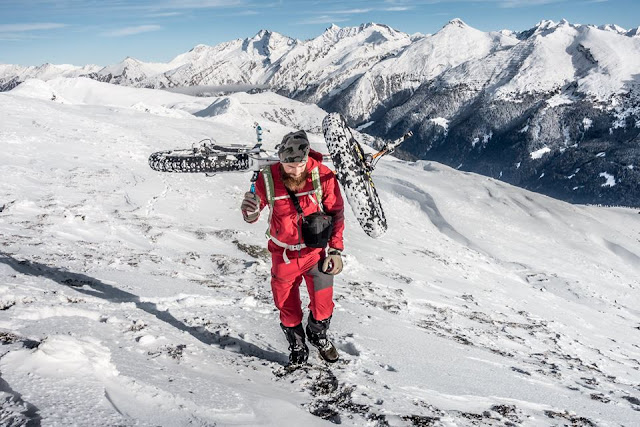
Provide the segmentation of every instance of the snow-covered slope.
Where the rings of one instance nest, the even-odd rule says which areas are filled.
[[[398,55],[378,63],[360,77],[339,99],[337,107],[355,123],[367,120],[378,110],[384,110],[393,97],[405,93],[396,103],[401,104],[420,86],[441,85],[479,92],[488,91],[491,97],[485,100],[521,102],[524,98],[541,95],[550,98],[557,96],[569,101],[578,94],[607,108],[615,107],[612,97],[624,95],[638,83],[637,71],[640,66],[640,39],[628,36],[623,30],[613,31],[611,26],[599,28],[591,26],[571,24],[565,20],[559,22],[542,21],[533,28],[518,35],[506,32],[486,33],[473,28],[458,19],[451,21],[435,34],[416,39]],[[390,128],[394,123],[385,122]]]
[[[364,73],[340,98],[340,111],[353,121],[360,122],[369,118],[372,113],[384,106],[388,100],[399,93],[406,91],[411,92],[421,85],[462,64],[471,63],[481,58],[474,70],[465,69],[465,83],[472,86],[478,81],[481,87],[489,77],[482,73],[481,67],[486,67],[485,57],[496,51],[501,51],[516,44],[518,39],[498,33],[486,33],[470,27],[460,19],[454,19],[447,24],[437,33],[416,39],[396,56],[379,62]],[[498,65],[493,61],[491,71]]]
[[[558,23],[547,21],[538,24],[522,43],[528,54],[518,65],[519,70],[510,81],[501,87],[498,92],[499,96],[509,98],[526,94],[547,93],[555,91],[563,91],[568,84],[577,82],[577,91],[601,102],[607,102],[611,96],[620,94],[626,84],[635,79],[634,75],[640,66],[640,40],[630,37],[626,37],[623,33],[604,28],[600,29],[581,25],[573,25],[564,20]]]
[[[373,241],[360,230],[353,215],[347,211],[345,271],[336,278],[336,308],[331,331],[343,360],[330,368],[314,359],[314,367],[283,376],[279,368],[286,359],[286,346],[269,290],[270,264],[263,235],[267,215],[255,226],[246,225],[237,211],[251,173],[204,175],[161,174],[148,169],[147,158],[152,151],[183,147],[209,136],[220,142],[253,144],[253,120],[266,127],[265,145],[272,148],[290,128],[267,118],[266,113],[301,107],[273,94],[225,96],[234,107],[201,117],[189,115],[222,101],[109,85],[82,80],[41,82],[28,94],[17,89],[0,95],[0,279],[0,403],[3,423],[55,425],[328,425],[328,420],[348,425],[635,425],[640,407],[640,363],[638,359],[640,228],[635,210],[573,206],[478,175],[459,172],[434,162],[405,162],[385,157],[374,174],[391,227],[385,236]],[[323,152],[322,136],[311,133],[312,143]],[[321,119],[321,110],[308,110],[309,122]],[[67,102],[52,101],[49,96],[46,85]],[[134,107],[139,101],[153,108],[143,111]],[[159,108],[182,112],[166,116]]]
[[[341,28],[333,25],[317,38],[300,43],[277,63],[277,71],[268,82],[273,88],[298,98],[315,103],[325,102],[337,95],[370,68],[384,59],[397,53],[410,44],[411,40],[408,35],[384,25],[374,24],[367,24],[357,27]]]

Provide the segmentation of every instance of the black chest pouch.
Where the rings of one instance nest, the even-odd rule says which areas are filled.
[[[303,240],[307,247],[318,248],[325,248],[329,241],[333,228],[333,217],[322,212],[316,212],[303,218],[301,227]]]
[[[301,232],[303,241],[307,247],[316,248],[324,248],[327,246],[333,230],[333,217],[323,212],[319,211],[306,216],[304,216],[297,197],[293,192],[288,189],[287,190],[298,213],[302,218]]]

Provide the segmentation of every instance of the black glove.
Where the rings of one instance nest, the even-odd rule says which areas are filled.
[[[251,192],[246,192],[243,201],[241,205],[241,209],[243,216],[245,222],[249,223],[253,223],[257,221],[260,215],[260,198],[256,194]]]
[[[337,249],[330,248],[327,253],[327,257],[323,260],[321,269],[323,273],[331,275],[336,275],[340,273],[343,268],[343,264],[341,256],[341,251]]]

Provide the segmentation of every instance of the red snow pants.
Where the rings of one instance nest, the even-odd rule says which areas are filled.
[[[314,251],[302,257],[290,259],[290,263],[286,264],[281,254],[272,253],[271,287],[275,304],[279,310],[281,323],[286,327],[293,327],[302,323],[303,317],[299,287],[304,277],[310,299],[309,307],[315,320],[325,320],[332,315],[334,306],[333,299],[333,276],[323,273],[319,270],[318,265],[324,251]]]

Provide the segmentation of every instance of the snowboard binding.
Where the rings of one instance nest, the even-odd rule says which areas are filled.
[[[371,172],[374,170],[379,160],[385,155],[393,153],[397,147],[406,140],[413,136],[413,132],[409,131],[399,138],[386,144],[381,150],[374,154],[370,154],[366,155],[365,159],[365,163]]]

